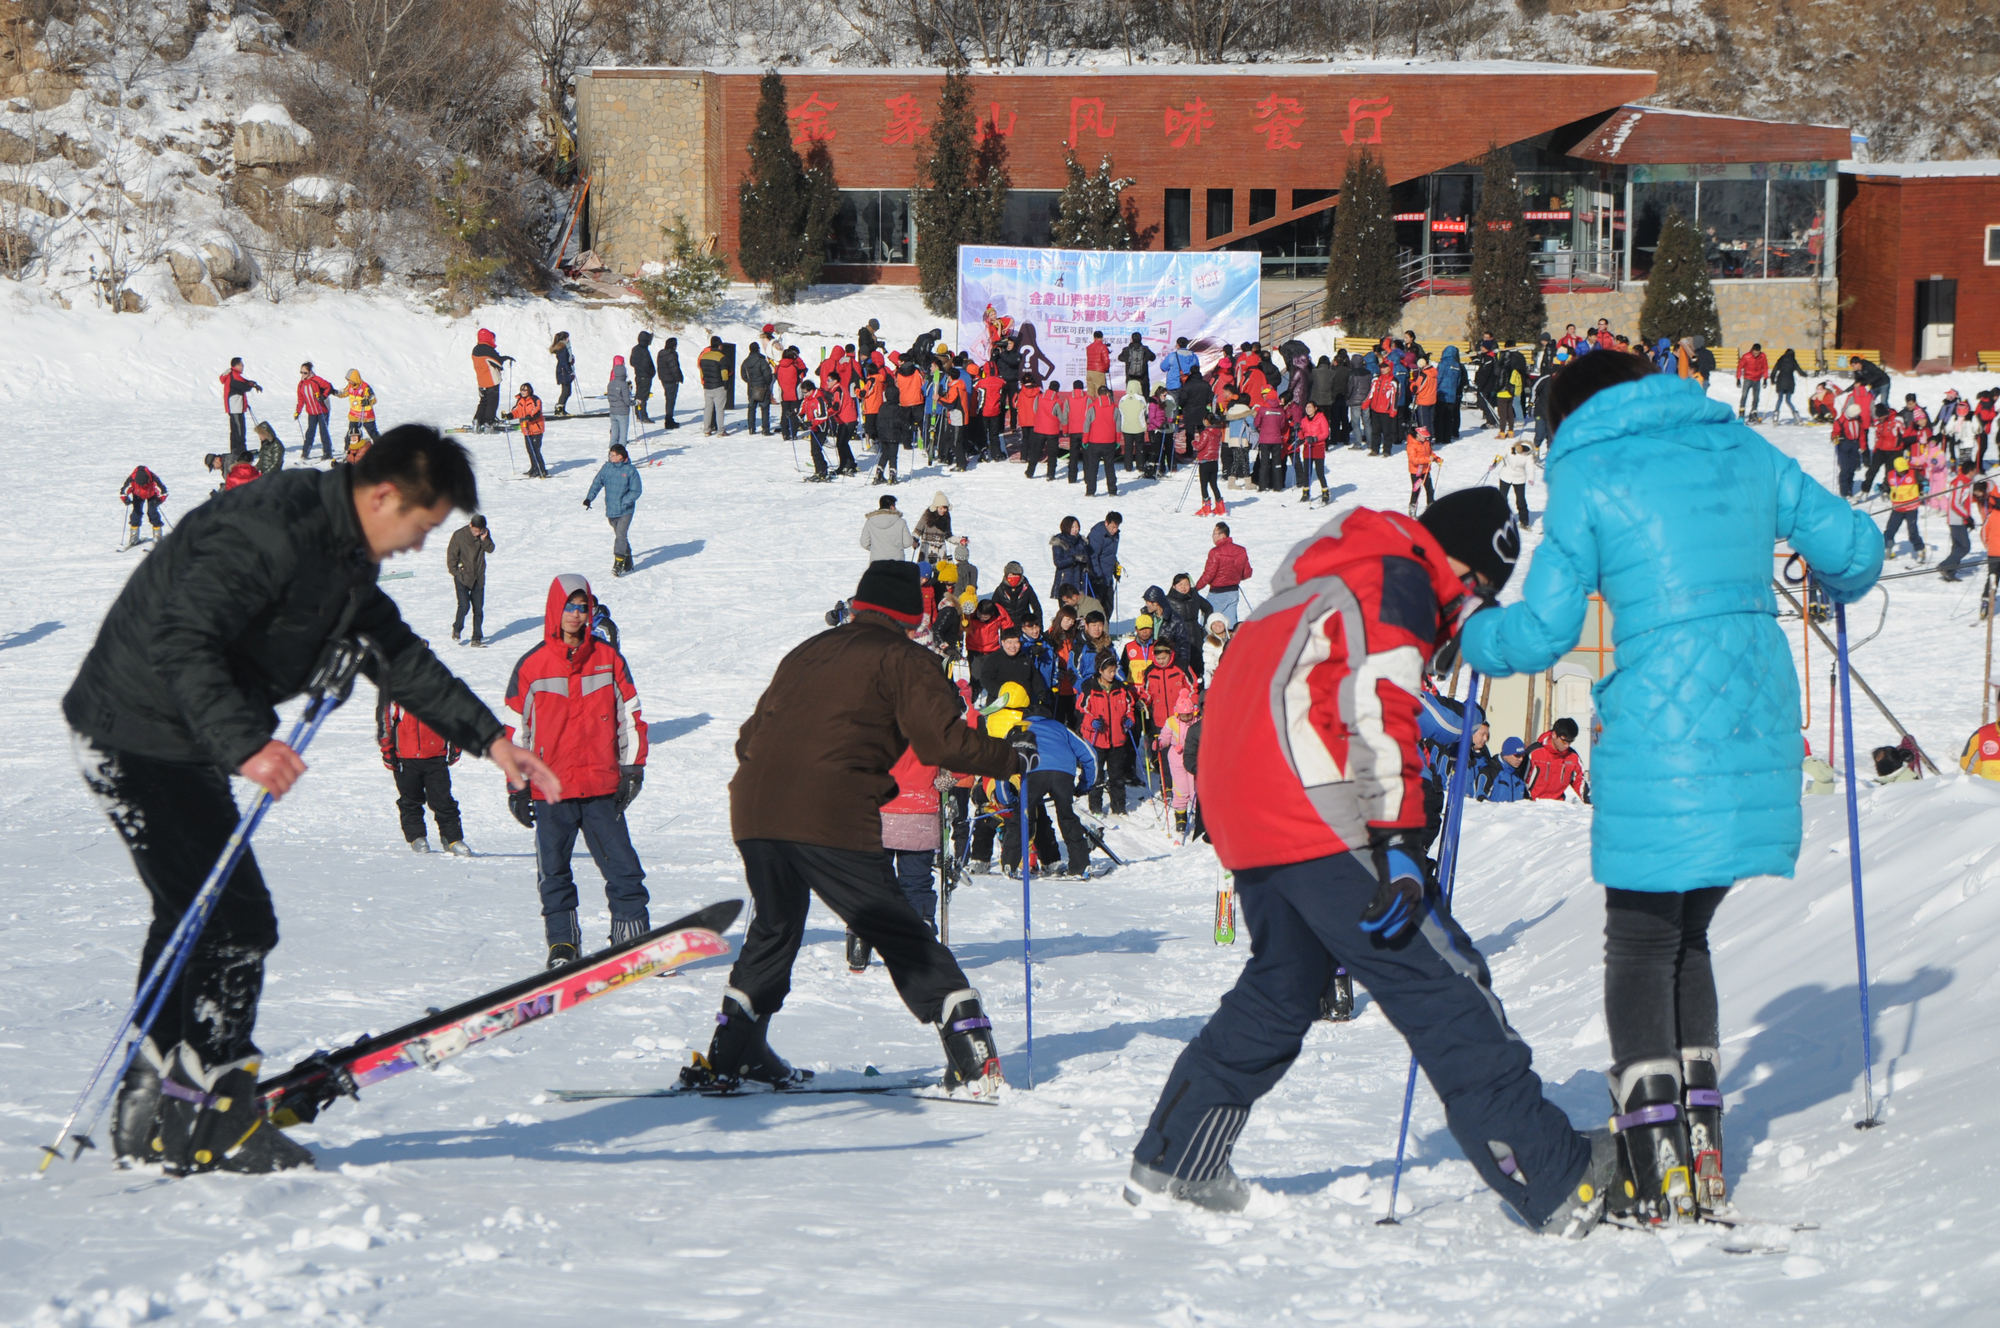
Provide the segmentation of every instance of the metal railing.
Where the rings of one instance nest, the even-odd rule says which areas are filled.
[[[1276,345],[1304,330],[1326,325],[1325,311],[1326,295],[1324,291],[1318,291],[1260,313],[1259,343],[1267,346]]]
[[[1545,288],[1561,291],[1584,289],[1613,289],[1617,281],[1619,251],[1610,248],[1589,250],[1535,251],[1528,256]],[[1470,282],[1472,261],[1469,253],[1443,253],[1426,255],[1407,254],[1398,266],[1404,300],[1409,300],[1431,292],[1434,287],[1464,285]]]

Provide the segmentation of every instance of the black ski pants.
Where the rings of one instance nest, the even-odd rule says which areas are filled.
[[[1300,863],[1238,871],[1235,888],[1252,944],[1249,961],[1215,1014],[1174,1065],[1134,1156],[1146,1165],[1189,1180],[1219,1176],[1255,1102],[1276,1085],[1297,1057],[1336,966],[1343,964],[1405,1038],[1445,1108],[1447,1125],[1469,1163],[1530,1225],[1538,1226],[1564,1203],[1588,1165],[1591,1145],[1544,1095],[1527,1046],[1508,1024],[1482,957],[1433,890],[1427,919],[1411,936],[1393,946],[1360,929],[1358,919],[1378,887],[1375,873],[1354,855],[1345,853]],[[1527,1183],[1501,1173],[1488,1141],[1506,1145]]]
[[[394,772],[400,826],[405,839],[412,842],[426,837],[425,810],[427,805],[437,823],[441,842],[447,844],[463,840],[463,829],[458,804],[453,796],[447,758],[439,756],[425,759],[398,759]]]
[[[663,380],[659,383],[662,400],[660,422],[666,430],[680,427],[675,419],[675,408],[680,385],[680,380],[669,381]]]
[[[1730,888],[1725,885],[1680,892],[1606,890],[1605,955],[1605,1009],[1614,1073],[1643,1060],[1680,1060],[1680,1049],[1719,1046],[1719,1011],[1707,931],[1714,915]]]
[[[1026,801],[1034,812],[1037,851],[1045,865],[1054,863],[1054,838],[1049,829],[1049,809],[1053,809],[1053,819],[1060,832],[1067,858],[1068,869],[1079,873],[1088,865],[1089,843],[1073,805],[1076,792],[1073,774],[1054,771],[1036,771],[1026,777]]]
[[[77,734],[72,742],[85,782],[123,840],[152,901],[153,915],[138,969],[141,982],[219,858],[241,817],[225,771],[209,766],[163,761],[101,746]],[[209,1067],[241,1059],[257,1051],[252,1039],[266,956],[278,940],[272,903],[253,853],[246,850],[224,887],[173,989],[168,993],[150,1033],[163,1053],[185,1040]]]
[[[549,478],[550,474],[547,469],[541,446],[543,434],[523,434],[523,443],[530,462],[529,477]]]
[[[1096,496],[1098,469],[1102,466],[1107,493],[1111,496],[1117,496],[1115,467],[1116,449],[1114,445],[1091,444],[1084,446],[1083,475],[1087,496]]]
[[[457,639],[463,629],[469,611],[472,625],[471,639],[475,642],[483,641],[483,606],[484,590],[483,581],[469,586],[454,579],[456,606],[452,631],[453,639]]]
[[[936,1023],[947,995],[972,986],[950,951],[937,940],[929,924],[908,901],[885,850],[862,852],[780,840],[752,839],[737,842],[755,909],[727,985],[747,995],[754,1011],[767,1018],[781,1009],[791,986],[791,971],[803,938],[811,898],[814,894],[881,957],[904,1003],[922,1023]]]
[[[497,408],[500,389],[498,385],[480,390],[473,423],[492,425],[498,423]]]
[[[640,373],[635,369],[633,376],[633,409],[636,417],[642,421],[648,421],[647,412],[648,401],[651,394],[654,378],[653,373]]]
[[[1093,814],[1102,813],[1104,791],[1109,790],[1112,813],[1123,815],[1127,810],[1127,779],[1133,768],[1133,754],[1131,745],[1129,741],[1110,748],[1092,747],[1100,766],[1100,784],[1091,788],[1088,793],[1088,805]]]

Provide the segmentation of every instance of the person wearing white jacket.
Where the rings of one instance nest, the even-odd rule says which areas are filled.
[[[907,551],[916,547],[916,540],[898,509],[893,496],[882,496],[877,509],[866,516],[859,542],[871,561],[904,559]]]
[[[1231,637],[1231,629],[1227,618],[1217,613],[1209,620],[1208,631],[1202,643],[1204,677],[1213,679],[1215,670]]]
[[[1972,459],[1980,439],[1980,422],[1973,413],[1969,403],[1959,402],[1954,412],[1945,422],[1940,431],[1946,440],[1946,445],[1952,461]]]
[[[1539,467],[1534,446],[1526,440],[1517,440],[1509,451],[1495,458],[1495,465],[1503,494],[1511,493],[1520,523],[1524,526],[1531,524],[1525,489]]]

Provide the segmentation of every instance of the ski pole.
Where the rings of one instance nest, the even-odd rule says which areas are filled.
[[[1847,632],[1844,603],[1836,602],[1835,608],[1842,723],[1843,753],[1847,771],[1846,795],[1851,882],[1854,916],[1863,1057],[1864,1118],[1856,1123],[1857,1130],[1878,1126],[1872,1095],[1872,1044],[1868,970],[1865,941],[1865,919],[1858,819],[1857,779],[1850,700]]]
[[[1195,479],[1199,472],[1199,462],[1195,462],[1191,466],[1188,478],[1184,485],[1182,494],[1176,504],[1174,511],[1177,515],[1184,507],[1186,499],[1192,489]]]
[[[73,1137],[77,1146],[72,1161],[93,1145],[91,1139],[116,1090],[174,987],[217,900],[274,799],[269,790],[262,790],[241,818],[218,859],[143,980],[117,1031],[52,1143],[44,1146],[43,1172],[58,1155],[65,1137]],[[361,663],[371,656],[380,657],[379,647],[366,635],[332,643],[308,687],[312,698],[285,743],[302,755],[331,712],[347,698]],[[102,1081],[114,1058],[118,1064],[111,1082],[80,1135],[68,1134]]]
[[[1441,831],[1438,878],[1439,888],[1443,903],[1449,909],[1455,880],[1467,769],[1470,763],[1471,735],[1474,725],[1472,715],[1478,694],[1480,675],[1476,669],[1470,669],[1467,696]],[[1419,1062],[1412,1052],[1407,1077],[1388,1213],[1376,1225],[1401,1225],[1395,1215]]]
[[[1021,819],[1021,878],[1023,894],[1023,957],[1025,996],[1027,1087],[1031,1090],[1034,1085],[1032,1027],[1032,956],[1031,897],[1029,853],[1031,836],[1028,803],[1028,773],[1023,771],[1017,804]]]

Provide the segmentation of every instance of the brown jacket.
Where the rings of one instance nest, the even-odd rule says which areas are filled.
[[[848,623],[807,640],[786,656],[740,733],[736,748],[740,768],[730,784],[733,839],[774,839],[863,852],[882,850],[880,809],[897,797],[897,783],[889,771],[911,746],[920,760],[955,772],[1000,777],[1014,774],[1019,761],[1009,745],[966,726],[962,701],[932,653],[913,642],[882,616],[864,613]]]

